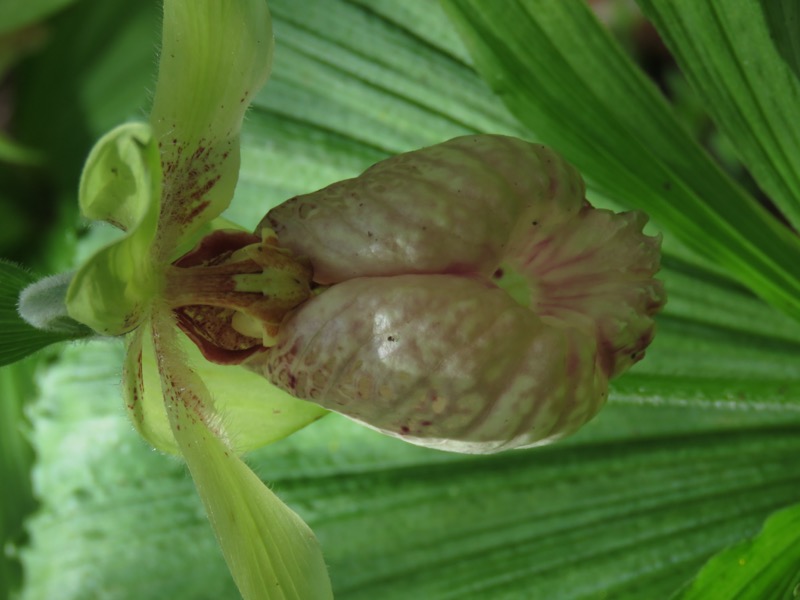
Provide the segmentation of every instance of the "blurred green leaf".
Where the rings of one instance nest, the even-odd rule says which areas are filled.
[[[30,430],[24,411],[28,403],[35,395],[33,376],[37,364],[37,360],[26,360],[15,364],[0,367],[0,431],[0,478],[6,491],[0,504],[0,547],[5,548],[0,558],[0,598],[10,598],[12,590],[16,591],[22,580],[22,571],[18,556],[7,551],[24,538],[23,520],[35,507],[30,478],[30,471],[34,458],[28,437]]]
[[[800,94],[800,80],[781,54],[773,38],[777,34],[784,40],[791,32],[796,38],[797,28],[789,29],[790,23],[785,22],[776,32],[778,24],[773,22],[771,29],[767,20],[767,3],[745,2],[733,6],[728,2],[717,0],[701,3],[690,0],[639,0],[640,5],[656,26],[692,85],[703,99],[708,110],[720,128],[733,143],[741,158],[761,187],[796,229],[800,229],[800,125],[796,117]]]
[[[474,58],[477,69],[515,115],[544,141],[564,153],[602,192],[627,206],[647,210],[657,223],[697,253],[717,263],[766,300],[800,321],[800,239],[777,221],[720,170],[677,122],[663,98],[596,20],[585,3],[576,1],[552,3],[545,0],[512,0],[502,3],[487,3],[476,0],[442,0]]]
[[[44,331],[33,327],[22,319],[17,310],[18,299],[23,289],[35,282],[35,277],[20,267],[0,259],[0,330],[3,334],[0,338],[0,366],[9,364],[22,359],[47,346],[58,342],[85,337],[87,332]]]
[[[42,50],[30,58],[15,71],[13,131],[18,142],[41,153],[45,161],[40,177],[45,176],[51,186],[58,186],[57,193],[70,195],[73,208],[82,166],[94,142],[113,127],[130,120],[144,120],[155,80],[158,24],[161,3],[82,0],[65,10],[50,22],[50,34]],[[58,110],[53,109],[54,98],[58,100]],[[51,194],[55,190],[44,188]]]
[[[41,160],[37,153],[16,143],[0,131],[0,161],[7,162],[19,165],[32,165],[37,163]]]
[[[4,34],[34,23],[43,19],[71,4],[74,0],[5,0],[0,6],[0,34]]]
[[[778,51],[797,77],[800,77],[800,39],[797,35],[798,28],[800,28],[800,4],[793,0],[760,0],[770,35]]]
[[[735,598],[739,600],[761,600],[769,598],[790,600],[797,597],[800,590],[800,503],[776,513],[769,518],[761,531],[754,539],[743,542],[725,550],[710,560],[689,587],[677,596],[675,600],[698,600]]]

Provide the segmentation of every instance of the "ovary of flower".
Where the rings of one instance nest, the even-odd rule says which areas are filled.
[[[599,412],[607,397],[608,381],[641,359],[654,334],[653,316],[666,302],[662,283],[652,278],[659,266],[659,240],[641,233],[647,217],[635,212],[618,214],[593,208],[584,198],[585,187],[577,171],[552,150],[507,136],[466,136],[377,163],[360,176],[290,200],[269,212],[257,230],[273,229],[282,248],[311,263],[311,286],[328,286],[299,305],[280,322],[275,345],[251,354],[242,363],[297,397],[315,402],[378,430],[416,444],[459,452],[484,453],[551,442],[575,431]]]

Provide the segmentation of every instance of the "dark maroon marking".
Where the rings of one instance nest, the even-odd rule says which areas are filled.
[[[178,267],[190,267],[205,264],[211,259],[226,253],[235,251],[251,244],[260,242],[260,238],[256,235],[241,231],[229,230],[216,230],[202,239],[196,247],[176,261],[174,265]]]
[[[502,268],[498,268],[493,274],[493,278],[497,279],[501,279],[503,277],[504,273],[503,269]]]
[[[192,221],[200,214],[209,206],[210,202],[206,200],[200,203],[184,218],[183,222],[188,223]]]
[[[402,434],[406,434],[410,433],[410,428],[407,426],[401,426],[401,432]]]
[[[423,426],[428,426],[432,425],[432,421],[427,420],[419,422],[421,423],[419,424]]]
[[[223,348],[214,344],[202,334],[202,330],[198,328],[195,322],[180,308],[173,310],[177,317],[177,323],[179,327],[195,344],[206,359],[216,364],[229,365],[240,364],[253,355],[268,350],[264,346],[257,344],[249,348],[238,350],[232,350]]]

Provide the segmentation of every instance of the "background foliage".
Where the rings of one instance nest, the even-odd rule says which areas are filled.
[[[614,384],[608,407],[578,435],[556,446],[489,457],[456,456],[408,446],[332,416],[249,457],[249,462],[313,528],[322,543],[338,598],[666,598],[687,584],[714,553],[738,543],[708,564],[685,597],[789,597],[800,576],[797,560],[786,560],[752,588],[759,560],[740,560],[771,544],[797,545],[797,518],[789,513],[763,532],[779,541],[749,542],[772,512],[800,501],[800,326],[795,320],[800,259],[792,209],[798,169],[793,123],[769,121],[776,109],[759,98],[781,76],[769,101],[790,107],[796,98],[797,56],[790,34],[792,10],[781,19],[755,2],[737,19],[712,1],[705,12],[688,0],[679,15],[664,1],[642,1],[682,65],[702,65],[686,74],[700,95],[683,94],[679,78],[667,83],[675,110],[579,3],[446,1],[441,7],[425,0],[271,0],[277,47],[274,74],[244,122],[241,181],[227,218],[253,227],[270,207],[289,197],[357,173],[380,158],[466,133],[495,132],[542,140],[564,153],[588,175],[592,202],[617,208],[645,208],[664,237],[663,277],[670,298],[647,358]],[[13,541],[0,585],[16,586],[24,566],[23,598],[233,598],[237,596],[184,466],[147,448],[125,420],[118,385],[123,350],[117,340],[94,340],[1,368],[0,433],[3,489],[1,539]],[[147,115],[159,27],[157,3],[80,0],[39,26],[39,49],[17,64],[3,89],[16,156],[0,169],[1,252],[42,274],[69,268],[112,234],[107,228],[88,230],[76,221],[75,196],[81,165],[93,140],[117,123]],[[693,140],[711,126],[697,106],[710,105],[719,124],[711,148],[723,161],[720,169]],[[731,146],[739,150],[751,174],[778,208],[771,214],[752,198],[753,180],[728,177],[743,172]],[[743,22],[762,37],[748,47],[730,46]],[[741,61],[756,55],[768,67],[761,79],[749,79]],[[21,530],[22,515],[33,509],[33,494],[40,505]],[[739,588],[719,588],[722,579]]]

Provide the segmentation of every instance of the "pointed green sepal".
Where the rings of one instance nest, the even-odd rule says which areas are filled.
[[[267,80],[271,66],[273,44],[271,20],[265,0],[204,0],[192,2],[166,0],[164,4],[163,40],[158,79],[151,119],[160,147],[165,177],[161,238],[177,244],[195,229],[219,214],[230,204],[238,177],[239,163],[239,133],[243,117],[251,99]]]
[[[245,600],[325,600],[334,598],[319,544],[310,528],[257,477],[220,437],[220,420],[215,414],[210,395],[202,380],[189,368],[180,352],[174,323],[168,313],[156,312],[153,323],[153,339],[171,427],[207,512],[231,573]]]

